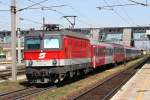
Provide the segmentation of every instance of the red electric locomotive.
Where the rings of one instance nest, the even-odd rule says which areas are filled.
[[[25,45],[24,58],[26,65],[26,75],[29,82],[34,83],[47,82],[51,82],[58,83],[58,82],[63,80],[66,76],[72,77],[77,74],[80,73],[85,72],[89,69],[91,68],[91,54],[90,49],[91,47],[89,39],[87,39],[85,35],[78,33],[70,31],[63,30],[60,30],[56,31],[33,31],[25,37]]]

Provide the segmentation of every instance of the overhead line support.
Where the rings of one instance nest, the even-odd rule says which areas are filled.
[[[17,79],[16,73],[17,75],[16,66],[16,0],[11,0],[11,8],[10,6],[11,10],[11,51],[12,59],[11,57],[12,63],[12,81],[16,81]]]

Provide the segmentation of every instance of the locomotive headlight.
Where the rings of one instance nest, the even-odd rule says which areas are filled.
[[[31,59],[29,62],[29,66],[32,66],[33,65],[33,61]]]
[[[57,60],[53,60],[52,63],[55,67],[57,64]]]

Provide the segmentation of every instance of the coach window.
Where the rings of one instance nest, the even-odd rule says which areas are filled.
[[[106,54],[108,57],[108,49],[106,47]]]
[[[114,52],[117,53],[117,48],[114,48]]]
[[[99,49],[100,55],[101,57],[101,48]]]
[[[96,56],[96,48],[94,48],[94,56]]]
[[[106,55],[106,49],[105,48],[103,49],[104,55]]]
[[[110,56],[112,56],[112,49],[110,49]]]
[[[97,47],[97,56],[99,56],[99,49]]]
[[[111,56],[111,49],[109,49],[109,56]]]
[[[106,49],[106,54],[108,57],[108,49]]]
[[[110,56],[110,49],[108,49],[108,56]]]
[[[105,51],[104,50],[106,49],[102,48],[102,55],[105,55]]]

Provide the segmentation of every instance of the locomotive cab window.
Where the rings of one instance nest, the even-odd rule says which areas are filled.
[[[27,38],[25,41],[25,48],[29,50],[40,49],[40,45],[41,41],[40,38]]]
[[[59,41],[61,40],[54,38],[47,38],[45,39],[44,40],[44,49],[55,49],[60,48],[60,42]]]
[[[43,49],[61,49],[62,47],[62,36],[46,36],[48,37],[44,36],[46,37],[43,39],[43,47],[42,45]]]

